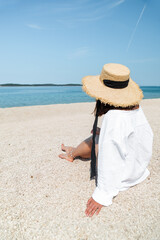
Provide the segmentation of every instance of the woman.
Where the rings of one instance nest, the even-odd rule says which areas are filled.
[[[117,195],[119,191],[124,191],[133,186],[143,181],[148,177],[150,173],[147,168],[152,155],[153,132],[147,120],[139,103],[143,97],[143,93],[139,87],[130,77],[130,71],[127,67],[120,64],[112,64],[114,63],[104,65],[100,76],[88,76],[82,79],[84,92],[97,99],[94,113],[96,117],[93,128],[93,136],[88,138],[75,148],[71,147],[66,147],[63,143],[61,147],[65,154],[61,154],[58,156],[72,162],[74,158],[79,156],[83,158],[91,158],[91,179],[96,178],[96,189],[87,203],[87,207],[85,212],[87,216],[93,216],[95,212],[97,215],[103,206],[108,206],[112,204],[112,199]],[[101,130],[97,127],[98,116],[101,116],[104,115]],[[96,162],[96,156],[98,161]]]

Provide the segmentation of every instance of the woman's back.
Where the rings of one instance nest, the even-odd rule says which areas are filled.
[[[137,108],[139,109],[127,111],[123,110],[111,110],[105,114],[102,124],[99,141],[98,160],[98,176],[99,174],[98,183],[98,196],[99,194],[99,190],[103,192],[104,191],[110,195],[110,201],[109,199],[103,204],[111,204],[111,200],[113,196],[117,195],[119,191],[122,191],[143,181],[150,174],[147,168],[152,155],[152,151],[153,133],[151,128],[145,116],[141,107]],[[96,198],[96,192],[92,195]]]

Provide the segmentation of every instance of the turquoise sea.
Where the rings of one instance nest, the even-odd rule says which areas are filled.
[[[81,86],[44,86],[34,87],[28,86],[30,87],[0,87],[0,108],[14,107],[23,106],[44,105],[55,104],[71,103],[84,102],[91,102],[95,101],[95,99],[90,97],[84,92],[83,91]],[[140,88],[143,90],[144,96],[145,99],[160,98],[160,86],[144,86]]]

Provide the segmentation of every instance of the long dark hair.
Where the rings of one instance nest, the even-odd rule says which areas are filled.
[[[94,110],[93,112],[95,116],[97,112],[98,117],[99,116],[101,116],[106,113],[110,110],[112,109],[127,110],[133,110],[137,105],[130,106],[126,107],[117,107],[107,104],[105,104],[99,100],[96,100],[96,105]]]

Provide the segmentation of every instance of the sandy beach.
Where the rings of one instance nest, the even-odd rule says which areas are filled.
[[[39,106],[8,108],[0,108],[0,135],[1,139],[0,152],[0,240],[29,240],[33,239],[38,240],[101,240],[160,240],[160,219],[159,215],[160,209],[159,192],[160,149],[159,151],[160,135],[160,99],[142,100],[141,105],[154,133],[153,156],[149,165],[150,176],[143,182],[123,192],[120,192],[113,200],[113,204],[107,207],[103,207],[99,215],[91,218],[86,217],[85,210],[87,201],[91,196],[95,187],[94,181],[90,181],[90,161],[84,161],[77,159],[72,163],[58,158],[61,143],[69,145],[75,146],[90,135],[94,118],[92,113],[95,103],[82,103]],[[100,118],[98,126],[101,126],[102,118]]]

